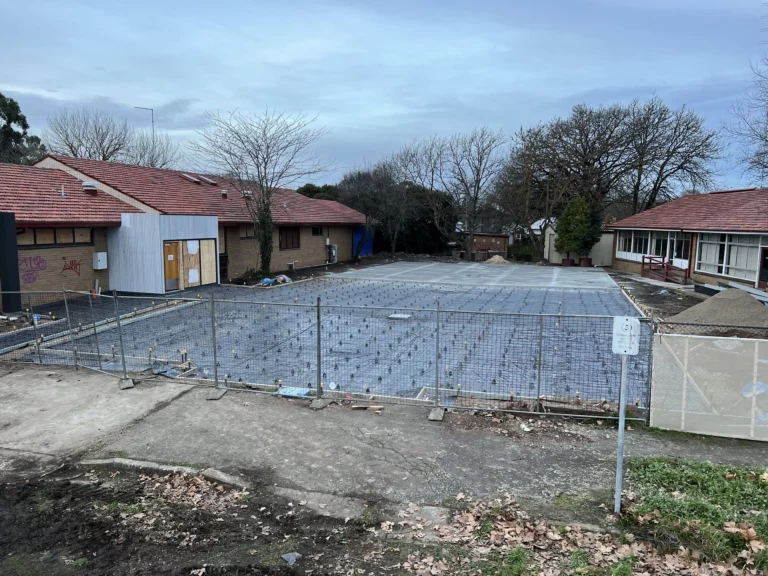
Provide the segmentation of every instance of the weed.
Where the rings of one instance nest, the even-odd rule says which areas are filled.
[[[569,560],[569,568],[572,570],[583,570],[589,568],[588,557],[588,553],[582,550],[572,550]]]
[[[485,517],[481,523],[480,526],[475,535],[478,540],[485,540],[490,534],[494,528],[494,524],[493,520],[489,517]]]
[[[136,514],[144,512],[145,508],[142,504],[126,504],[114,501],[107,505],[107,512],[110,514],[115,514],[124,513],[130,515]]]
[[[646,458],[629,462],[629,476],[631,488],[639,498],[624,517],[624,521],[661,548],[670,550],[682,545],[698,549],[706,559],[721,560],[742,551],[745,542],[737,535],[726,533],[723,529],[724,523],[730,521],[752,525],[762,540],[768,538],[768,484],[760,479],[765,470],[733,467],[708,463],[674,460],[666,458]]]
[[[505,558],[501,572],[501,576],[526,576],[529,572],[530,561],[528,551],[521,547],[514,548]]]
[[[755,555],[754,560],[754,567],[758,572],[768,576],[768,548],[767,548],[760,551]]]
[[[81,557],[76,559],[72,562],[72,566],[74,566],[80,568],[87,566],[88,562],[88,559],[84,557]]]
[[[367,505],[362,512],[353,522],[360,527],[365,529],[379,526],[384,519],[382,514],[378,507],[371,505]]]
[[[624,558],[623,558],[613,565],[610,569],[610,576],[632,576],[632,569],[637,559],[633,556],[629,556]]]

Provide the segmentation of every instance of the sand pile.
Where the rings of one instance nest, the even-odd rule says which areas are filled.
[[[494,264],[509,264],[510,262],[501,256],[499,255],[495,255],[484,262]]]
[[[768,327],[768,308],[758,301],[747,292],[734,288],[730,288],[721,292],[694,306],[666,320],[670,322],[704,324],[720,326]]]

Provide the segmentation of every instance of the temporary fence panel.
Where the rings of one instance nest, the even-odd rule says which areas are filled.
[[[470,313],[447,311],[441,314],[441,352],[445,357],[441,359],[440,387],[442,392],[441,404],[448,407],[557,413],[574,413],[610,417],[617,413],[619,401],[620,358],[611,352],[612,317]],[[648,324],[642,324],[641,353],[630,362],[628,381],[629,398],[633,408],[629,416],[644,418],[648,409],[649,364],[651,329]]]
[[[768,340],[721,336],[705,336],[662,333],[655,335],[653,351],[653,370],[650,421],[651,425],[665,429],[736,438],[768,440]],[[690,324],[686,330],[694,331]]]
[[[72,292],[24,294],[25,307],[16,326],[0,333],[0,359],[75,366],[116,373],[149,371],[167,377],[195,379],[207,384],[300,396],[464,408],[576,413],[610,417],[618,411],[620,362],[611,352],[612,317],[555,315],[530,315],[441,309],[438,300],[430,309],[326,306],[319,300],[313,305],[213,299],[212,293],[201,293],[195,298],[168,298],[100,295]],[[644,323],[641,354],[630,361],[629,398],[638,410],[632,414],[640,418],[647,413],[650,328]],[[555,311],[563,306],[555,298],[544,307]]]
[[[320,306],[321,334],[320,344],[322,395],[329,398],[347,398],[367,401],[431,405],[435,403],[435,383],[437,319],[435,310],[423,310],[384,308]]]

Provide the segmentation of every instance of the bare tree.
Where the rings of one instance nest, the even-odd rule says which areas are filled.
[[[594,204],[601,204],[627,173],[630,143],[628,125],[628,109],[617,104],[607,107],[592,108],[585,105],[578,105],[573,108],[570,117],[563,119],[555,119],[547,125],[547,137],[543,141],[547,148],[547,154],[553,158],[560,170],[567,174],[576,194],[584,197]]]
[[[182,156],[179,145],[167,134],[160,134],[156,135],[149,131],[141,130],[133,133],[128,147],[121,157],[121,161],[132,164],[156,168],[171,168],[179,164]]]
[[[198,132],[199,140],[190,143],[190,148],[210,170],[226,176],[245,200],[259,243],[261,273],[268,274],[271,265],[273,224],[271,206],[274,196],[280,189],[288,187],[299,181],[327,170],[329,165],[321,160],[313,149],[315,144],[329,131],[323,127],[312,127],[317,117],[310,117],[305,114],[288,114],[267,110],[261,114],[226,113],[210,112],[206,114],[208,126]]]
[[[53,152],[70,156],[108,161],[117,160],[127,152],[131,145],[132,131],[125,119],[117,120],[106,113],[92,108],[82,107],[73,110],[61,109],[48,117],[48,123],[44,135],[45,146]]]
[[[760,62],[751,64],[753,75],[752,85],[746,96],[737,102],[733,107],[732,113],[733,117],[732,121],[725,126],[726,130],[740,146],[739,159],[744,166],[744,170],[759,178],[761,187],[768,172],[768,56],[764,56]]]
[[[533,244],[537,246],[539,253],[543,253],[544,233],[546,226],[554,224],[555,218],[574,194],[574,185],[568,172],[559,166],[558,159],[549,154],[551,147],[545,142],[549,135],[547,126],[537,126],[530,128],[521,128],[513,137],[511,150],[503,168],[498,177],[489,200],[500,209],[505,227],[524,231]],[[536,223],[542,223],[538,230],[533,229]]]
[[[466,134],[458,134],[448,139],[445,145],[445,163],[440,175],[441,185],[453,198],[464,220],[466,235],[466,254],[470,255],[473,248],[479,207],[492,190],[496,179],[504,166],[507,139],[502,133],[493,131],[487,127],[483,127]]]
[[[456,218],[456,208],[451,197],[442,189],[444,172],[447,164],[447,139],[435,136],[415,142],[404,147],[392,157],[392,161],[397,165],[404,179],[420,186],[424,189],[424,198],[432,217],[433,222],[438,231],[445,236],[454,234]]]
[[[706,188],[712,184],[714,161],[719,157],[720,147],[718,131],[705,128],[703,118],[684,107],[672,111],[660,98],[655,96],[646,102],[634,101],[628,106],[628,136],[629,140],[627,186],[631,194],[631,215],[650,208],[660,201],[667,201],[677,196],[686,188]]]

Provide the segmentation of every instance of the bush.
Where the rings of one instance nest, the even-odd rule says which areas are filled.
[[[585,198],[576,198],[568,204],[558,221],[556,230],[557,234],[555,242],[555,247],[558,252],[567,256],[573,253],[583,257],[588,256],[595,244],[601,239],[601,226],[599,208],[590,204]]]

